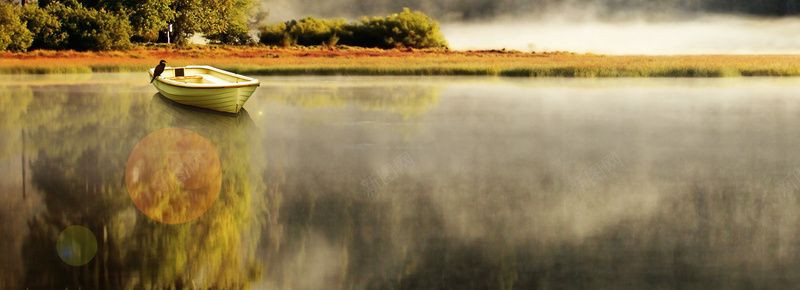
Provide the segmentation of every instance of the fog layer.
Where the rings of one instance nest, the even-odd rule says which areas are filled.
[[[543,20],[506,20],[489,22],[455,23],[442,23],[442,30],[451,48],[456,50],[479,49],[497,49],[504,48],[525,51],[568,51],[584,53],[617,54],[793,54],[800,53],[800,18],[776,18],[770,19],[736,16],[717,15],[700,17],[689,20],[676,20],[651,22],[639,19],[635,20],[608,21],[602,20],[576,20],[568,18],[551,18]]]
[[[353,18],[365,15],[378,15],[400,11],[404,7],[423,11],[437,19],[444,21],[470,21],[495,19],[499,17],[508,16],[538,17],[562,10],[566,7],[595,10],[600,17],[611,19],[623,18],[652,12],[685,15],[712,13],[771,16],[799,15],[800,11],[800,0],[765,0],[753,1],[731,0],[665,0],[661,1],[639,0],[450,0],[434,1],[412,0],[350,0],[330,1],[308,0],[263,0],[264,6],[270,8],[273,16],[280,18],[313,15],[323,17],[342,17]]]
[[[800,54],[800,20],[797,0],[738,1],[734,0],[677,0],[655,1],[633,0],[533,0],[529,1],[511,0],[460,0],[428,1],[348,0],[328,2],[313,0],[275,0],[264,2],[264,7],[270,10],[269,22],[278,22],[309,16],[355,20],[364,15],[385,15],[399,11],[404,7],[423,11],[440,22],[442,31],[451,48],[457,50],[480,49],[512,49],[524,51],[565,51],[607,54]]]

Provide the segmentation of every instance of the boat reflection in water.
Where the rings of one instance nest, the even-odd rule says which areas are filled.
[[[160,93],[156,93],[150,103],[151,113],[158,120],[163,119],[172,125],[178,127],[202,127],[212,130],[221,129],[226,130],[230,129],[239,130],[251,128],[255,126],[253,121],[246,109],[242,108],[238,113],[225,113],[186,105],[175,102],[167,98]]]

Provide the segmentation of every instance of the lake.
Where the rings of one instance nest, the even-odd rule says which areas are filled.
[[[239,115],[225,115],[175,104],[156,93],[145,74],[116,73],[84,75],[12,75],[0,79],[0,173],[2,232],[7,238],[0,242],[0,287],[10,289],[203,287],[273,289],[419,289],[518,289],[609,288],[692,289],[785,288],[800,283],[800,199],[800,78],[647,79],[495,78],[447,77],[287,77],[255,76],[263,82]],[[141,205],[135,198],[135,190],[150,190],[180,203]],[[175,159],[195,175],[191,182],[169,175]],[[88,228],[88,238],[70,239],[68,226]],[[180,146],[195,148],[196,157],[186,157]],[[165,183],[151,177],[166,172]]]

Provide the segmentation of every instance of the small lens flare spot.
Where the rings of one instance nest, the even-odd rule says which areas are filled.
[[[95,235],[88,228],[81,226],[71,226],[62,231],[57,240],[56,246],[59,257],[68,264],[74,266],[81,266],[90,262],[94,257],[97,251],[97,241]]]

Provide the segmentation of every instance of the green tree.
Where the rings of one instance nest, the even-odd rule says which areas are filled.
[[[437,22],[422,12],[410,10],[406,7],[403,12],[385,17],[364,17],[358,22],[347,24],[344,19],[338,19],[326,20],[307,17],[298,21],[294,20],[276,24],[263,26],[260,30],[260,42],[269,45],[279,45],[283,46],[298,45],[308,46],[315,45],[323,45],[330,46],[337,43],[351,46],[389,48],[407,47],[416,48],[440,48],[447,47],[447,43],[441,33]]]
[[[352,31],[353,29],[352,39],[344,40],[356,46],[376,47],[387,48],[405,47],[418,48],[432,48],[447,47],[447,43],[439,30],[438,22],[434,20],[424,13],[420,11],[412,11],[405,7],[402,12],[398,14],[393,14],[384,18],[380,17],[362,17],[359,24],[353,24]]]
[[[27,5],[23,10],[22,17],[27,24],[27,28],[30,30],[34,37],[32,42],[31,49],[56,49],[61,48],[68,36],[67,33],[61,30],[61,22],[56,16],[46,9],[31,5]]]
[[[65,3],[57,2],[51,2],[43,8],[29,5],[20,11],[22,18],[25,22],[26,28],[32,36],[31,43],[33,48],[58,49],[93,50],[128,49],[131,45],[132,28],[125,15],[108,11],[103,8],[98,9],[88,8],[75,1],[65,1]]]
[[[126,49],[130,47],[130,41],[132,29],[128,20],[123,16],[109,12],[104,9],[96,10],[92,8],[87,8],[79,3],[69,4],[53,3],[46,8],[51,14],[61,20],[61,31],[67,35],[66,39],[59,48],[65,49],[86,50],[99,50]]]
[[[74,8],[85,7],[90,15],[96,11],[102,14],[110,14],[126,20],[116,19],[112,21],[114,25],[120,25],[131,40],[139,42],[150,42],[158,40],[161,33],[165,31],[169,24],[173,24],[172,38],[179,44],[187,43],[188,37],[195,33],[203,33],[213,41],[234,44],[246,44],[251,42],[248,32],[251,24],[250,17],[255,21],[261,21],[265,16],[255,5],[258,1],[252,0],[147,0],[140,1],[130,0],[109,0],[105,1],[91,0],[39,0],[39,6],[43,8],[56,5]]]
[[[344,19],[333,19],[327,20],[323,19],[319,19],[309,16],[298,21],[294,20],[262,27],[261,32],[261,42],[265,44],[286,46],[297,45],[307,46],[327,44],[331,45],[335,44],[333,39],[338,39],[340,35],[348,33],[344,29],[346,22]]]
[[[248,21],[248,11],[253,11],[254,7],[252,0],[234,0],[232,8],[228,11],[228,15],[225,17],[228,21],[222,29],[215,33],[207,33],[206,37],[215,42],[229,44],[251,44],[253,41],[249,34]]]
[[[265,25],[260,28],[259,33],[259,42],[268,45],[273,45],[288,46],[293,45],[292,40],[287,31],[286,27],[288,23],[277,23],[272,25]]]
[[[50,0],[47,2],[59,2],[67,4],[76,1],[82,6],[93,9],[109,11],[128,19],[132,28],[131,37],[133,41],[142,42],[150,42],[158,40],[160,32],[164,31],[168,24],[174,21],[176,13],[172,9],[171,5],[176,0],[143,0],[139,1],[133,0],[66,0],[54,1]],[[53,3],[48,3],[44,7]]]
[[[171,23],[176,19],[176,12],[169,7],[175,0],[145,0],[143,1],[129,1],[127,6],[120,8],[130,12],[128,19],[129,19],[133,28],[133,40],[143,42],[153,42],[158,40],[159,36],[159,32],[165,30],[170,22]]]
[[[230,22],[228,18],[235,8],[235,0],[175,0],[171,6],[176,15],[175,22],[173,26],[176,43],[185,44],[191,35],[199,32],[208,35],[217,35],[226,31]]]
[[[27,29],[26,24],[20,17],[22,13],[20,8],[9,3],[2,2],[4,3],[0,3],[0,50],[21,51],[26,51],[33,41],[33,34]]]

